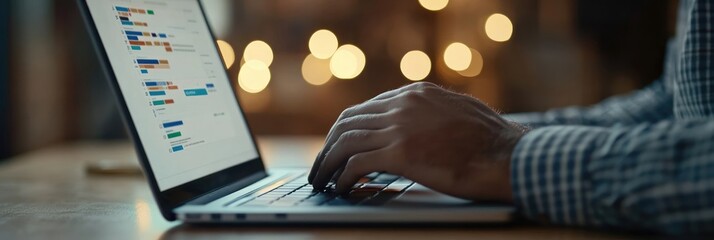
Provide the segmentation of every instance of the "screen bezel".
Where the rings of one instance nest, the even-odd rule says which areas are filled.
[[[118,102],[123,121],[127,128],[137,153],[139,162],[148,181],[153,195],[164,218],[170,221],[177,220],[173,209],[201,196],[221,188],[249,176],[261,173],[267,176],[260,151],[257,147],[254,135],[246,118],[245,125],[249,134],[251,143],[258,156],[255,158],[242,163],[163,191],[160,191],[152,169],[126,102],[122,93],[115,73],[103,44],[96,25],[93,19],[86,0],[77,0],[80,10],[94,47],[107,79]],[[209,24],[202,4],[199,0],[195,0],[198,4],[204,21],[211,35],[212,43],[219,56],[221,64],[225,65],[217,45],[215,36]],[[238,98],[234,92],[235,100],[239,107],[242,116],[245,120],[245,114]],[[236,89],[235,83],[229,80],[231,90]],[[226,79],[230,79],[227,70],[224,72]]]

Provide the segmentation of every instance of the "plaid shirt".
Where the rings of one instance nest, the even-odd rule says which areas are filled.
[[[534,128],[519,141],[512,155],[511,179],[514,201],[523,214],[534,219],[544,219],[559,224],[653,231],[675,234],[714,233],[714,0],[681,0],[676,34],[668,44],[664,73],[661,78],[648,87],[628,95],[614,97],[592,107],[559,109],[541,113],[507,115],[511,120],[529,125]]]

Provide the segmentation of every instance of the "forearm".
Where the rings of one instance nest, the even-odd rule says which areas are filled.
[[[535,128],[546,126],[563,125],[599,126],[630,125],[656,122],[672,117],[672,96],[667,90],[663,81],[659,80],[645,88],[623,96],[615,96],[595,105],[587,107],[570,107],[550,110],[542,113],[520,113],[503,115],[506,119]]]
[[[606,227],[658,231],[672,233],[698,233],[714,231],[714,122],[701,121],[675,122],[667,121],[655,124],[643,124],[626,128],[574,127],[547,127],[533,130],[522,138],[513,153],[511,167],[512,188],[515,203],[523,214],[531,218],[545,218],[556,224]]]

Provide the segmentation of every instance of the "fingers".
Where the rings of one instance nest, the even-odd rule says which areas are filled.
[[[357,181],[364,176],[372,172],[381,172],[379,171],[393,172],[392,165],[393,167],[393,152],[387,147],[380,149],[356,154],[349,158],[341,174],[338,178],[335,189],[338,194],[348,193]]]
[[[311,184],[318,169],[325,155],[339,138],[344,133],[351,130],[375,130],[387,127],[387,123],[385,119],[385,114],[367,114],[355,116],[338,121],[332,128],[326,139],[324,147],[317,156],[312,168],[308,177],[308,182]]]
[[[327,153],[343,133],[352,130],[361,129],[374,130],[388,127],[389,122],[385,118],[388,112],[393,109],[392,103],[400,96],[416,90],[427,90],[440,89],[436,84],[425,82],[420,82],[405,86],[400,88],[385,92],[361,104],[354,106],[343,111],[327,135],[324,148],[318,153],[308,176],[308,182],[312,184],[319,168],[324,160]]]
[[[416,82],[418,83],[413,83],[405,86],[382,93],[369,100],[369,101],[378,100],[388,99],[396,96],[404,92],[412,90],[419,90],[427,88],[431,88],[435,87],[438,88],[438,86],[432,83],[428,82]]]
[[[361,152],[367,152],[387,146],[389,144],[389,140],[385,130],[351,130],[342,134],[338,139],[333,146],[327,153],[322,161],[317,168],[316,172],[311,182],[315,189],[322,189],[326,185],[336,172],[345,165],[350,157]]]

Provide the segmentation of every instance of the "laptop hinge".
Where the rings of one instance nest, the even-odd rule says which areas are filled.
[[[189,201],[183,205],[204,205],[208,203],[216,200],[229,194],[239,190],[248,186],[268,176],[266,172],[262,171],[251,175],[233,183],[217,189],[200,196]]]

